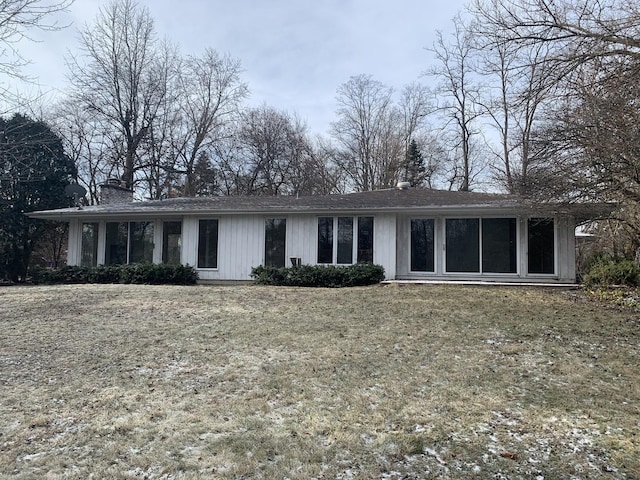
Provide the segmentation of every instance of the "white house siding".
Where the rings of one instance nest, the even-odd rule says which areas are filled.
[[[68,241],[67,260],[67,264],[73,266],[80,265],[81,259],[81,244],[82,240],[81,229],[82,222],[77,219],[71,219],[69,222]]]
[[[197,264],[197,253],[198,231],[198,218],[190,217],[186,217],[182,219],[182,226],[181,263],[185,265],[190,265],[195,267]]]
[[[557,260],[558,276],[559,280],[563,282],[574,282],[576,277],[576,257],[575,234],[575,219],[568,217],[562,217],[557,220],[558,225],[557,230],[557,243],[558,247],[556,255]]]
[[[303,264],[315,265],[317,261],[317,215],[257,215],[243,216],[219,216],[218,237],[218,269],[197,269],[202,280],[249,280],[251,269],[264,263],[264,237],[265,219],[270,218],[286,218],[286,234],[285,261],[288,266],[290,257],[300,258]],[[374,262],[383,266],[388,279],[395,278],[396,218],[394,214],[375,215],[374,224]],[[197,254],[198,219],[185,219],[183,226],[183,262],[196,266]]]
[[[386,279],[395,279],[396,275],[396,254],[397,236],[396,232],[397,218],[396,214],[379,214],[374,216],[374,263],[384,267]]]
[[[518,216],[518,274],[510,275],[446,274],[444,264],[444,216],[422,215],[398,215],[394,213],[374,214],[374,263],[384,266],[387,279],[412,279],[429,278],[452,279],[471,278],[510,281],[550,281],[575,282],[575,258],[574,218],[569,217],[555,218],[556,232],[556,273],[552,275],[527,275],[527,217]],[[290,257],[301,258],[303,264],[317,264],[317,214],[265,215],[249,215],[171,216],[170,220],[182,220],[182,238],[181,263],[197,267],[198,227],[200,219],[218,219],[218,269],[197,269],[202,280],[250,280],[251,268],[264,263],[264,227],[266,218],[287,218],[286,257],[287,265]],[[419,218],[435,218],[435,273],[410,272],[410,219]],[[106,221],[95,218],[71,219],[69,223],[69,243],[67,263],[71,265],[79,265],[81,260],[82,226],[83,222],[99,222],[97,264],[103,264],[105,260],[105,245]],[[155,238],[154,263],[162,262],[162,226],[165,219],[155,219]],[[353,213],[354,217],[367,215]],[[125,218],[120,221],[132,221]]]
[[[403,216],[399,215],[397,218],[397,225],[396,242],[397,246],[396,251],[396,272],[399,277],[408,277],[410,272],[410,217]]]
[[[287,217],[286,258],[287,263],[291,257],[300,258],[302,263],[310,265],[316,264],[317,258],[317,216],[313,215],[293,215]]]
[[[264,217],[255,215],[239,216],[214,216],[193,218],[187,217],[183,223],[183,261],[186,254],[193,259],[188,263],[197,267],[198,229],[200,219],[218,219],[218,269],[198,269],[199,277],[204,280],[250,280],[251,268],[263,263],[264,249]]]

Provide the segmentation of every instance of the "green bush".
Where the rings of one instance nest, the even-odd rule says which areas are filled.
[[[251,276],[257,284],[267,285],[313,287],[328,287],[335,288],[339,287],[362,286],[376,284],[384,280],[384,269],[381,265],[365,264],[357,264],[348,266],[318,265],[303,265],[299,267],[282,268],[258,266],[252,269]]]
[[[588,262],[587,270],[583,280],[585,285],[590,286],[608,286],[615,285],[636,286],[640,277],[640,269],[634,261],[622,257],[600,254],[596,254],[593,259]]]
[[[97,266],[93,268],[74,266],[67,266],[57,270],[38,270],[33,272],[32,282],[36,284],[68,284],[91,283],[102,284],[113,283],[136,284],[159,284],[192,285],[196,283],[199,275],[192,266],[156,264],[132,264],[126,265]]]

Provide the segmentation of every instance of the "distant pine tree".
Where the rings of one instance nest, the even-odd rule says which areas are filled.
[[[406,158],[405,167],[405,181],[409,182],[413,187],[421,185],[424,181],[426,177],[427,171],[424,163],[424,159],[416,141],[413,138],[410,143]]]

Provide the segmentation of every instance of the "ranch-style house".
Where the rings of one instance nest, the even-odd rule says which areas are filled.
[[[90,266],[144,262],[189,264],[196,268],[201,280],[249,281],[252,266],[288,266],[293,264],[330,265],[347,265],[359,262],[371,262],[384,266],[386,279],[475,280],[502,282],[576,282],[575,228],[578,224],[608,213],[609,205],[536,203],[511,195],[409,188],[404,182],[392,189],[346,194],[307,196],[234,196],[178,198],[150,201],[133,201],[132,193],[113,182],[103,185],[101,205],[29,213],[35,218],[69,222],[68,265]]]

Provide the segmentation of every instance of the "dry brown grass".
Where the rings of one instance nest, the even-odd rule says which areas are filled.
[[[256,287],[166,287],[109,285],[103,286],[7,287],[0,289],[0,478],[176,478],[353,479],[450,478],[547,479],[640,478],[640,324],[637,313],[605,308],[570,291],[508,287],[388,286],[333,290]]]

